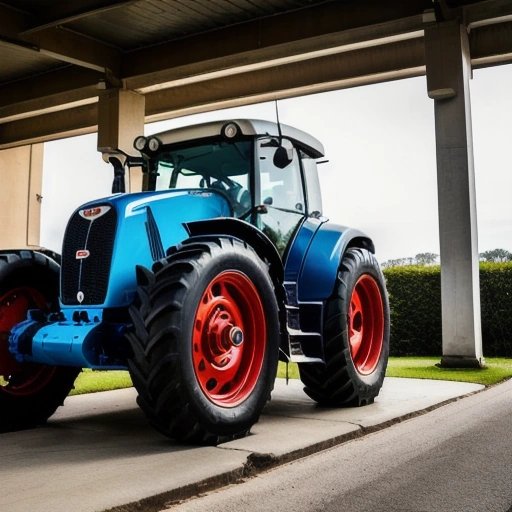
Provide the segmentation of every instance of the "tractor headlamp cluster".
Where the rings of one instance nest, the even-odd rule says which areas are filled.
[[[152,137],[138,136],[134,141],[133,145],[135,149],[141,152],[148,152],[153,153],[158,151],[162,144],[160,140],[157,137],[153,136]]]

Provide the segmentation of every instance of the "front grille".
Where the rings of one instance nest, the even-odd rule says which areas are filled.
[[[61,284],[61,299],[63,304],[70,305],[98,305],[104,303],[107,292],[116,229],[117,217],[115,210],[111,207],[109,211],[92,221],[84,218],[77,211],[70,220],[65,232],[62,255]],[[77,259],[77,251],[89,250],[88,258]],[[79,292],[83,292],[83,301],[79,302],[77,296]]]

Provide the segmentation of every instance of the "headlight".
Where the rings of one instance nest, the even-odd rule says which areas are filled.
[[[152,137],[147,140],[147,145],[148,149],[152,152],[157,152],[161,145],[161,141],[156,137]]]
[[[139,136],[135,138],[133,145],[136,150],[141,151],[145,148],[147,140],[145,136]]]
[[[228,139],[233,139],[239,134],[240,130],[239,126],[235,123],[233,122],[229,122],[225,124],[224,124],[221,130],[221,135]]]

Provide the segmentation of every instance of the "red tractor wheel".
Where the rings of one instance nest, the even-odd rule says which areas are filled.
[[[205,396],[213,403],[221,407],[233,408],[245,401],[252,393],[260,376],[266,348],[266,325],[264,309],[258,290],[246,274],[238,271],[228,270],[220,273],[209,283],[199,303],[195,316],[192,342],[193,346],[192,356],[195,376]]]
[[[384,309],[382,295],[378,283],[375,278],[368,274],[364,274],[359,278],[354,287],[350,301],[348,316],[348,334],[351,357],[356,370],[362,375],[369,375],[374,372],[379,362],[384,343]]]
[[[324,322],[325,365],[307,364],[299,364],[300,374],[307,394],[322,405],[337,406],[363,405],[372,403],[380,390],[384,379],[389,349],[389,335],[390,329],[388,300],[383,275],[373,254],[364,249],[350,248],[345,254],[341,263],[333,296],[326,302]]]
[[[72,368],[60,368],[43,365],[16,362],[9,351],[9,334],[12,327],[26,318],[29,309],[47,310],[57,302],[58,279],[58,267],[41,254],[25,251],[21,253],[0,253],[0,432],[28,428],[45,422],[62,402],[72,388],[74,381],[79,370]]]
[[[30,287],[22,287],[9,290],[0,297],[0,392],[14,396],[24,397],[36,394],[48,384],[52,379],[56,369],[52,367],[30,364],[23,364],[17,363],[8,350],[8,338],[11,328],[18,323],[26,319],[27,311],[31,309],[46,309],[46,301],[39,291]]]
[[[154,275],[146,276],[147,282],[139,287],[139,303],[130,309],[134,327],[127,337],[134,353],[129,363],[132,379],[139,394],[138,403],[156,428],[169,437],[186,442],[213,444],[244,435],[258,419],[272,389],[277,367],[280,333],[277,303],[272,282],[266,266],[251,248],[237,240],[216,236],[205,241],[188,240],[163,262],[155,264]]]

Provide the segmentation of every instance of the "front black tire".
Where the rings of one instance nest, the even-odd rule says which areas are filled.
[[[11,355],[8,348],[9,332],[14,325],[25,320],[28,309],[54,310],[58,306],[59,268],[57,264],[42,254],[30,251],[0,252],[0,432],[31,428],[45,422],[63,402],[71,389],[80,369],[64,367],[55,367],[37,364],[17,363]]]
[[[265,264],[248,245],[236,239],[216,237],[205,239],[191,239],[180,245],[167,259],[154,264],[153,273],[147,272],[138,290],[138,302],[129,309],[134,327],[127,336],[133,353],[129,366],[133,382],[139,394],[138,403],[154,427],[167,436],[185,443],[213,444],[245,435],[258,418],[270,395],[276,375],[280,334],[277,303],[272,282]]]
[[[321,405],[332,406],[359,406],[373,403],[381,388],[384,378],[388,359],[390,327],[388,299],[383,276],[375,256],[366,249],[349,248],[342,259],[333,296],[327,301],[324,320],[325,365],[317,364],[299,364],[299,369],[305,392]]]

